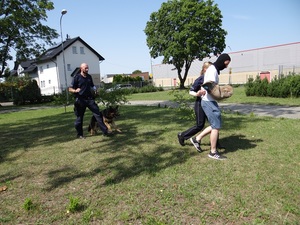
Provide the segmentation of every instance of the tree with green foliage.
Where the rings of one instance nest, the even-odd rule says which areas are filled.
[[[9,98],[13,98],[14,104],[17,105],[23,105],[27,103],[40,103],[42,99],[42,97],[41,92],[36,80],[32,79],[28,76],[23,76],[25,77],[9,77],[5,83],[1,84],[0,85],[0,99],[2,99],[6,100]]]
[[[142,81],[142,78],[140,77],[135,77],[120,75],[115,75],[113,78],[113,83],[122,83],[129,82]]]
[[[136,70],[131,73],[133,74],[141,74],[143,72],[140,70]]]
[[[56,30],[44,25],[42,22],[47,20],[47,11],[54,9],[54,6],[52,2],[48,0],[1,0],[0,3],[1,6],[0,11],[0,25],[1,29],[0,38],[0,76],[4,77],[4,72],[7,67],[7,62],[13,59],[11,52],[12,48],[16,53],[16,61],[18,62],[36,57],[44,51],[46,45],[53,45],[52,40],[58,37]]]
[[[152,58],[163,57],[163,63],[173,64],[177,70],[179,81],[180,79],[180,88],[183,89],[186,78],[192,62],[196,59],[202,60],[203,58],[211,56],[211,54],[216,55],[222,52],[225,47],[225,37],[227,33],[222,27],[222,16],[217,4],[214,4],[212,0],[168,0],[168,2],[162,3],[161,7],[157,12],[153,12],[150,16],[150,21],[146,23],[145,33],[147,37],[147,44],[150,50],[150,54]]]

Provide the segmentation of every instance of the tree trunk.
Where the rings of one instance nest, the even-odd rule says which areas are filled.
[[[186,61],[185,66],[185,70],[184,75],[182,78],[181,73],[182,69],[180,67],[179,69],[177,68],[178,73],[178,77],[180,81],[179,89],[186,89],[184,85],[185,82],[188,74],[188,72],[190,68],[192,62],[190,62]]]

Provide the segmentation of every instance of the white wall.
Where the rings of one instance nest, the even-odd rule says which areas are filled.
[[[71,75],[74,70],[78,67],[80,67],[81,63],[87,63],[89,66],[89,72],[93,77],[95,85],[99,85],[100,81],[100,75],[99,58],[89,49],[79,41],[77,41],[64,50],[65,59],[66,79],[64,73],[63,54],[58,55],[56,59],[56,64],[50,61],[44,63],[38,64],[38,71],[40,79],[39,85],[41,89],[42,95],[50,95],[54,93],[60,93],[62,89],[65,90],[67,85],[68,88],[71,83],[72,79]],[[73,54],[72,46],[77,46],[77,54]],[[84,54],[80,54],[80,47],[84,47]],[[41,87],[41,81],[45,81],[45,87]],[[40,72],[40,66],[43,66],[43,73]],[[68,64],[70,64],[70,68],[68,71]],[[50,67],[47,70],[47,65]],[[67,84],[65,83],[67,78]],[[51,81],[49,85],[49,80]]]
[[[271,79],[272,79],[279,75],[279,67],[283,67],[282,73],[287,74],[291,72],[300,73],[300,42],[261,48],[241,51],[228,53],[232,60],[228,68],[222,71],[220,77],[220,83],[230,83],[246,83],[249,77],[256,77],[261,71],[271,71]],[[177,82],[179,82],[177,70],[172,70],[175,66],[166,64],[152,65],[153,77],[156,86],[173,86],[173,79],[177,79]],[[216,57],[211,58],[206,58],[202,61],[196,60],[193,62],[189,71],[185,85],[189,85],[192,81],[198,77],[204,61],[208,61],[215,62]],[[231,68],[232,74],[229,76],[229,68]],[[182,75],[185,73],[182,70]]]
[[[44,62],[46,63],[42,63],[38,64],[38,73],[39,79],[38,83],[40,87],[42,96],[43,95],[50,95],[54,93],[60,93],[60,83],[59,83],[56,64],[53,62]],[[41,66],[43,67],[43,71],[41,71]],[[43,83],[44,85],[44,86],[42,85]]]

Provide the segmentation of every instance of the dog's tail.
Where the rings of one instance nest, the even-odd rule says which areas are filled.
[[[90,132],[91,131],[96,119],[93,115],[92,117],[88,128],[88,132]]]
[[[93,116],[92,115],[89,126],[88,127],[88,132],[90,132],[93,128],[94,127],[96,122],[96,118]]]

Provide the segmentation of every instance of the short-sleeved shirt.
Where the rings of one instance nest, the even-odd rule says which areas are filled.
[[[190,89],[190,91],[198,92],[201,88],[201,86],[203,83],[204,79],[204,75],[202,75],[198,77],[194,82]],[[201,97],[197,96],[196,99],[196,101],[201,101]]]
[[[219,75],[217,70],[214,65],[210,65],[206,71],[204,76],[204,80],[203,82],[205,83],[211,81],[212,81],[218,84],[219,82]],[[207,101],[215,101],[215,100],[207,91],[206,94],[203,96],[202,100]]]
[[[74,89],[80,88],[81,89],[80,92],[75,94],[76,97],[80,97],[78,96],[85,97],[93,97],[91,90],[94,86],[93,80],[91,75],[87,74],[87,75],[88,76],[84,77],[79,73],[75,75],[72,81],[71,86]]]

